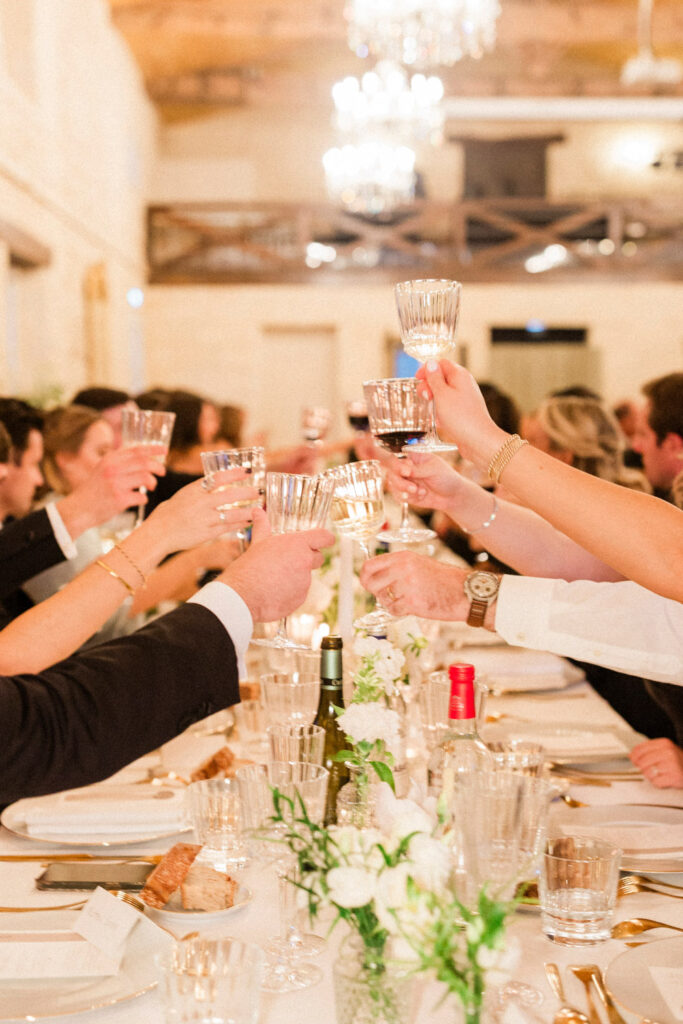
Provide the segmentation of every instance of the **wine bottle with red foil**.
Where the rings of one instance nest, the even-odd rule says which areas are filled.
[[[492,755],[480,737],[477,728],[474,694],[474,666],[462,663],[453,663],[448,670],[450,685],[449,708],[449,727],[440,744],[434,750],[427,765],[429,794],[437,797],[439,814],[447,816],[456,785],[468,775],[495,767]]]

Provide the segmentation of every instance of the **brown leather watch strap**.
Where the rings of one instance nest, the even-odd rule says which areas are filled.
[[[482,627],[484,623],[486,613],[489,605],[489,601],[474,598],[471,603],[467,620],[467,625],[475,627]]]

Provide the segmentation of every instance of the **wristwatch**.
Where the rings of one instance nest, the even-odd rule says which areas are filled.
[[[468,625],[478,627],[483,626],[486,612],[490,604],[496,599],[500,585],[501,577],[490,571],[477,570],[472,572],[465,577],[463,584],[465,595],[470,599],[471,603],[467,620]]]

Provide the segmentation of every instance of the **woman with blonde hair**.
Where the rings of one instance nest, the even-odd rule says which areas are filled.
[[[561,396],[547,398],[526,421],[525,438],[535,447],[579,470],[608,481],[648,492],[649,486],[643,474],[624,465],[624,441],[616,418],[601,400],[587,397]]]

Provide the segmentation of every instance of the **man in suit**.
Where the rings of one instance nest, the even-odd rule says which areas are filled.
[[[648,382],[642,389],[646,402],[631,442],[634,450],[641,455],[645,474],[656,496],[671,501],[671,490],[674,479],[683,471],[683,372],[675,372]]]
[[[290,613],[303,602],[310,584],[311,570],[323,564],[320,548],[332,544],[334,537],[325,529],[273,536],[257,536],[245,554],[187,603],[131,635],[79,652],[41,673],[0,678],[0,804],[99,781],[178,734],[196,721],[239,701],[239,670],[255,621],[272,621]]]

